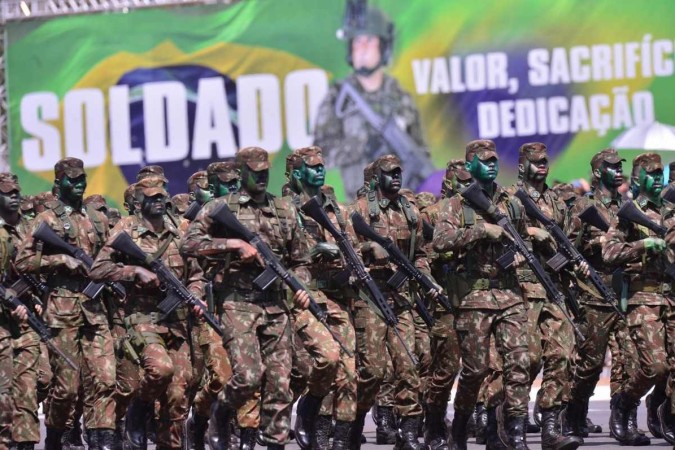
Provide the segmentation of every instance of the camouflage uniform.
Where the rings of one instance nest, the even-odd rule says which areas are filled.
[[[16,269],[38,275],[43,271],[50,275],[47,282],[51,290],[46,301],[45,322],[53,331],[55,344],[67,354],[71,355],[83,372],[89,372],[93,380],[92,407],[85,415],[92,430],[110,431],[115,428],[114,417],[115,360],[113,350],[113,341],[101,299],[91,300],[81,292],[90,280],[80,272],[67,269],[65,263],[67,256],[63,254],[53,254],[47,245],[33,238],[32,233],[40,224],[45,223],[70,244],[80,248],[89,255],[94,256],[107,237],[109,232],[107,217],[90,207],[78,209],[71,208],[58,200],[47,203],[48,209],[36,217],[17,257]],[[51,361],[54,372],[54,379],[49,398],[50,406],[45,422],[47,427],[59,434],[66,429],[68,420],[72,417],[80,385],[80,375],[55,354]],[[75,178],[84,174],[82,161],[75,158],[65,158],[55,165],[56,180],[60,180],[64,176]]]
[[[361,114],[354,112],[341,119],[336,116],[336,100],[343,82],[338,82],[331,87],[327,96],[320,105],[316,120],[314,145],[321,147],[324,152],[328,168],[339,167],[346,198],[353,199],[361,186],[360,178],[363,168],[368,162],[391,151],[378,132],[372,128]],[[373,93],[364,91],[355,75],[348,76],[347,80],[367,102],[373,110],[385,118],[395,117],[397,123],[421,148],[425,148],[418,110],[409,94],[403,91],[395,79],[385,74],[382,87]]]
[[[163,299],[156,288],[144,288],[134,283],[136,276],[134,272],[137,261],[133,261],[110,246],[119,233],[126,232],[145,253],[159,259],[180,279],[184,279],[189,290],[199,298],[203,293],[203,272],[196,263],[187,265],[179,253],[180,234],[168,219],[164,219],[163,230],[155,232],[139,214],[123,218],[112,231],[109,239],[99,253],[89,273],[94,280],[123,282],[127,285],[128,297],[125,307],[125,322],[132,330],[132,343],[141,360],[143,372],[136,394],[139,401],[152,406],[157,399],[160,403],[157,442],[157,447],[180,448],[182,444],[182,430],[189,408],[186,392],[192,380],[192,368],[189,351],[187,318],[190,313],[185,307],[180,307],[166,318],[159,318],[156,307]],[[162,193],[166,195],[161,178],[149,177],[135,184],[136,196],[152,196]]]
[[[262,441],[271,444],[284,444],[288,438],[292,398],[289,388],[289,379],[291,363],[291,331],[284,287],[279,279],[263,293],[252,284],[262,269],[256,263],[246,264],[228,256],[228,237],[225,230],[208,215],[219,206],[226,203],[243,225],[260,236],[277,255],[282,255],[282,262],[293,269],[303,282],[309,282],[310,276],[305,266],[308,261],[307,248],[298,226],[297,216],[289,199],[266,194],[266,204],[260,206],[245,193],[239,193],[207,202],[190,226],[182,246],[182,253],[192,257],[225,257],[228,267],[214,278],[214,292],[225,301],[217,306],[222,313],[222,322],[225,333],[223,341],[232,365],[232,375],[225,388],[226,399],[238,412],[238,423],[244,430],[262,428]],[[259,171],[269,168],[267,152],[259,148],[245,148],[237,153],[237,164],[247,164],[250,170]],[[263,392],[261,409],[247,407],[251,401],[256,401],[260,391]],[[228,277],[226,283],[222,274],[226,272]]]

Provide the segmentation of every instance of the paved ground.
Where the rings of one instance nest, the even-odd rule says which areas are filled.
[[[595,450],[615,448],[619,447],[615,440],[609,437],[607,424],[609,416],[609,403],[607,400],[591,401],[589,412],[589,416],[593,422],[603,427],[603,434],[592,435],[586,439],[585,447],[591,447]],[[362,450],[384,450],[388,448],[387,446],[378,446],[374,444],[375,438],[374,425],[369,416],[366,423],[365,434],[369,443],[362,446]],[[528,444],[532,450],[536,450],[541,449],[540,442],[540,437],[531,433],[528,437]],[[646,414],[643,401],[638,414],[640,427],[646,431]],[[662,439],[652,439],[652,447],[672,447]],[[485,446],[474,445],[472,438],[469,445],[469,449],[477,450]],[[296,444],[286,446],[287,449],[292,450],[300,449]],[[44,442],[42,442],[36,448],[41,450],[44,449]],[[452,417],[452,412],[450,412],[448,417]],[[44,427],[42,430],[42,436],[44,436]],[[150,449],[154,449],[153,445]]]

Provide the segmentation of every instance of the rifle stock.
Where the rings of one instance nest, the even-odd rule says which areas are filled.
[[[200,203],[195,200],[189,206],[183,215],[184,218],[190,221],[193,221],[201,210],[202,206]]]
[[[595,205],[590,205],[582,211],[578,216],[583,222],[588,224],[606,233],[609,229],[609,225],[602,216]]]

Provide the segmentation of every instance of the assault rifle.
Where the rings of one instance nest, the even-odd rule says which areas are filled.
[[[45,343],[50,350],[57,354],[74,370],[79,372],[79,368],[68,355],[67,355],[53,343],[52,338],[51,331],[41,319],[28,308],[26,308],[27,312],[27,323],[39,336],[41,340]],[[12,311],[21,306],[26,306],[18,297],[12,288],[15,284],[8,289],[0,284],[0,302],[10,310]]]
[[[497,263],[503,268],[507,268],[512,264],[515,253],[521,254],[545,290],[549,299],[557,305],[573,328],[578,339],[582,342],[586,339],[565,308],[565,296],[557,288],[540,263],[536,256],[530,252],[522,238],[508,216],[499,211],[485,194],[479,184],[475,182],[461,191],[461,196],[477,209],[486,213],[501,227],[505,230],[509,238],[504,241],[510,251],[498,259]]]
[[[427,155],[427,150],[419,146],[396,122],[393,116],[386,119],[375,112],[354,86],[347,81],[344,81],[336,99],[335,110],[336,118],[341,119],[353,113],[359,113],[366,121],[383,139],[400,160],[405,169],[402,174],[402,185],[415,191],[436,169]],[[382,155],[373,155],[374,158]],[[351,100],[351,106],[347,105]]]
[[[309,311],[317,320],[321,322],[344,353],[352,358],[353,352],[348,349],[333,330],[327,325],[327,313],[319,307],[315,300],[300,282],[282,264],[267,243],[258,235],[247,229],[236,217],[225,203],[224,203],[211,212],[210,217],[218,223],[226,227],[231,234],[245,241],[255,248],[264,262],[265,267],[262,273],[254,279],[253,283],[259,290],[264,291],[277,279],[281,279],[283,283],[287,285],[294,294],[301,290],[305,290],[309,297]]]
[[[189,206],[183,215],[184,218],[188,220],[193,221],[201,210],[202,206],[198,201],[193,201]]]
[[[578,250],[569,240],[567,236],[553,220],[545,215],[537,206],[527,193],[519,188],[515,195],[522,202],[526,212],[529,217],[540,222],[553,237],[557,243],[560,251],[546,262],[548,266],[557,273],[571,262],[577,265],[584,263],[588,266],[589,272],[589,279],[605,301],[616,311],[619,316],[625,319],[625,316],[618,306],[618,300],[613,292],[603,281],[599,275]],[[571,307],[578,309],[576,304]]]
[[[352,274],[365,289],[365,291],[371,301],[380,312],[387,326],[391,328],[413,363],[416,367],[418,361],[414,353],[410,350],[397,329],[398,319],[381,291],[371,276],[367,271],[352,246],[347,233],[337,228],[331,221],[322,206],[317,197],[315,196],[305,203],[301,208],[304,213],[313,219],[333,236],[343,256],[348,269]]]
[[[192,308],[196,306],[200,308],[203,313],[203,317],[207,324],[212,328],[221,336],[223,336],[223,332],[214,316],[184,285],[168,267],[158,258],[154,258],[143,251],[126,232],[120,232],[111,244],[111,247],[117,251],[142,263],[151,269],[152,272],[156,274],[161,284],[161,289],[169,291],[166,297],[158,306],[159,311],[162,313],[164,318],[171,314],[175,309],[182,305]]]
[[[582,211],[578,216],[583,222],[588,224],[606,233],[609,229],[609,225],[601,215],[595,205],[590,205]]]
[[[453,312],[453,309],[448,298],[442,293],[438,287],[428,276],[424,274],[410,261],[390,238],[381,236],[367,224],[363,217],[357,212],[353,212],[351,216],[352,224],[356,233],[364,237],[381,245],[387,252],[392,262],[396,265],[398,269],[386,283],[394,289],[399,289],[407,280],[412,279],[426,291],[433,291],[437,293],[435,299],[447,312]]]
[[[647,228],[654,232],[661,238],[665,238],[668,228],[660,224],[654,222],[645,214],[631,201],[625,201],[619,210],[617,216],[621,219]],[[669,264],[665,272],[672,280],[675,280],[675,264]]]
[[[42,222],[33,233],[33,238],[41,241],[58,251],[81,261],[87,269],[90,269],[93,263],[93,258],[85,253],[83,250],[68,243],[61,238],[46,222]],[[123,285],[116,282],[96,283],[91,280],[82,292],[82,293],[92,299],[97,299],[105,286],[108,286],[118,298],[123,299],[126,297],[126,291]]]

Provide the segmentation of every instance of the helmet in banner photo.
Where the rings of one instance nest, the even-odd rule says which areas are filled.
[[[350,66],[352,65],[352,40],[359,35],[370,35],[380,37],[381,60],[380,65],[384,66],[388,64],[392,56],[394,40],[394,24],[381,10],[372,6],[365,6],[365,2],[352,1],[348,1],[343,26],[337,32],[338,38],[347,42],[347,61]]]

